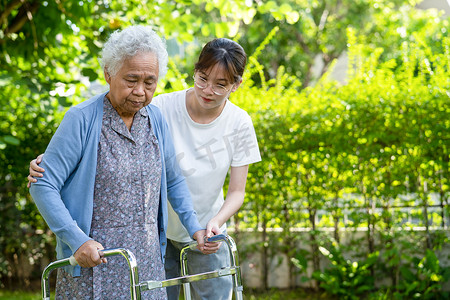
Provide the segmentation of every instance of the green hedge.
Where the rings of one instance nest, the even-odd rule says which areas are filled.
[[[360,43],[352,30],[349,30],[349,76],[345,85],[325,78],[315,86],[299,90],[300,82],[284,74],[281,68],[276,79],[257,87],[248,82],[232,100],[248,110],[252,115],[259,140],[263,161],[251,166],[244,207],[235,219],[237,229],[254,228],[265,232],[269,228],[283,228],[282,233],[272,240],[265,234],[257,247],[269,257],[280,252],[290,257],[304,272],[307,260],[312,262],[315,282],[333,294],[362,294],[374,289],[373,279],[377,276],[390,278],[390,292],[397,297],[437,297],[441,292],[441,285],[449,279],[449,268],[440,263],[435,253],[448,245],[447,230],[449,221],[450,95],[450,38],[443,36],[439,47],[429,41],[434,39],[423,32],[414,32],[412,41],[402,44],[399,57],[385,61],[380,58],[384,50]],[[342,277],[330,286],[330,271],[320,267],[320,260],[341,255],[344,247],[368,264],[363,277],[354,276],[356,282],[368,274],[373,281],[359,281],[360,289],[349,289]],[[303,242],[311,246],[307,254],[295,248],[298,237],[291,229],[298,227],[311,228],[309,240]],[[363,227],[368,233],[364,240],[353,240],[345,244],[340,243],[340,230],[356,230]],[[339,261],[332,260],[334,267],[346,269],[348,262],[342,256]],[[333,240],[320,232],[322,228],[334,228]],[[257,74],[260,67],[254,59],[249,73]],[[296,270],[291,267],[292,277]],[[328,256],[331,250],[335,255]]]

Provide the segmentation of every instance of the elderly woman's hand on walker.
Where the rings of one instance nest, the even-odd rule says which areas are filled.
[[[75,259],[80,266],[85,268],[92,267],[96,266],[102,263],[106,263],[108,259],[100,257],[99,251],[105,248],[99,243],[93,240],[89,240],[81,245],[74,254]]]

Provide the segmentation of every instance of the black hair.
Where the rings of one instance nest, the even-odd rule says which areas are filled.
[[[203,71],[208,69],[217,64],[219,64],[224,67],[231,83],[236,83],[242,78],[247,60],[247,56],[241,45],[229,39],[223,38],[216,38],[206,44],[203,48],[195,65],[194,70],[197,71]]]

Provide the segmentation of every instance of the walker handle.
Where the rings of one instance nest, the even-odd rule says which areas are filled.
[[[115,255],[119,255],[123,256],[126,260],[128,264],[130,275],[130,287],[131,299],[136,300],[142,299],[140,297],[139,278],[137,268],[137,264],[136,259],[134,255],[130,250],[123,248],[115,248],[111,249],[105,249],[98,251],[101,258]],[[58,260],[50,263],[43,271],[41,279],[42,299],[46,300],[50,300],[50,289],[49,276],[52,270],[70,265],[74,266],[78,265],[75,258],[73,256],[63,259]]]
[[[206,238],[205,236],[205,242],[215,242],[226,241],[226,236],[223,234],[217,234],[219,235],[215,235],[209,238]],[[194,250],[195,250],[198,244],[198,242],[196,241],[193,242],[189,244],[189,249]]]
[[[73,255],[72,254],[69,258],[69,261],[70,265],[75,266],[79,265],[78,264],[78,263]],[[103,250],[99,250],[98,253],[100,257],[101,258],[105,257],[104,251]]]

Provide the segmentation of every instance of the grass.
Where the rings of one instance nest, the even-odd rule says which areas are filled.
[[[41,296],[40,292],[32,292],[14,291],[0,291],[0,300],[13,300],[11,299],[18,300],[38,300],[42,299]]]
[[[268,291],[248,290],[244,291],[244,300],[301,300],[329,300],[332,298],[324,298],[322,294],[312,292],[308,290],[302,289],[282,290],[276,289],[272,289]],[[32,292],[10,291],[0,291],[0,300],[38,300],[42,299],[40,292]],[[52,292],[52,298],[54,295]]]
[[[244,296],[244,300],[332,300],[333,298],[326,296],[321,292],[315,292],[311,290],[307,289],[299,288],[294,289],[271,289],[267,291],[255,290],[249,290],[245,291]]]

